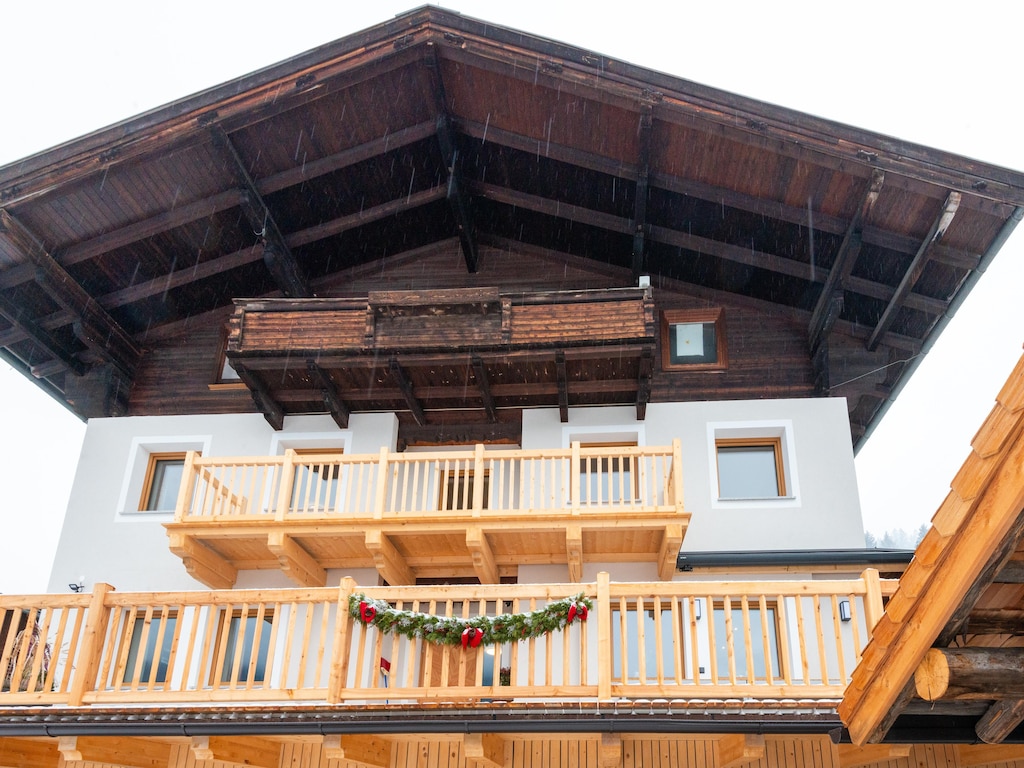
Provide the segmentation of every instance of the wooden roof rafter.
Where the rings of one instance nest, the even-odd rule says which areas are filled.
[[[0,233],[34,269],[34,279],[70,316],[75,336],[104,361],[115,366],[126,378],[132,378],[142,352],[131,337],[50,254],[39,238],[6,210],[0,208]],[[21,321],[15,312],[13,322],[72,369],[77,367],[71,362],[66,350],[33,321]]]
[[[651,136],[653,123],[652,111],[650,105],[645,105],[641,110],[638,126],[638,142],[639,146],[638,167],[634,204],[633,227],[632,275],[634,285],[646,268],[646,240],[648,227],[647,216],[647,206],[649,189]]]
[[[302,270],[256,186],[236,148],[227,133],[217,125],[210,129],[214,145],[224,154],[228,156],[230,166],[242,186],[241,207],[254,235],[263,245],[263,260],[283,295],[294,298],[306,298],[312,295]]]

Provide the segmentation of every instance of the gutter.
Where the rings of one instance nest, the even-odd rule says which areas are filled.
[[[855,456],[871,435],[924,358],[933,346],[975,285],[1007,240],[1024,217],[1024,207],[1018,206],[1005,222],[986,252],[981,258],[976,269],[970,271],[963,284],[932,328],[917,355],[912,358],[889,393],[871,419],[862,436],[853,447]]]
[[[770,567],[844,565],[867,567],[875,565],[908,564],[914,556],[914,550],[865,548],[858,549],[785,550],[745,551],[680,552],[677,558],[677,569],[686,572],[702,567],[739,567],[766,566]]]

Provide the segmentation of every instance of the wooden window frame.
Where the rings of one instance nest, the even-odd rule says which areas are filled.
[[[785,498],[787,494],[787,488],[782,441],[782,436],[765,436],[761,437],[716,438],[715,443],[716,475],[718,482],[718,488],[719,500],[737,500],[737,497],[723,497],[721,493],[721,470],[719,460],[719,452],[721,448],[755,448],[772,447],[774,454],[774,462],[777,492],[776,496],[762,498]]]
[[[146,471],[138,508],[140,512],[165,512],[169,510],[151,506],[153,500],[151,497],[155,489],[155,481],[160,463],[171,463],[180,462],[183,466],[187,451],[175,451],[173,452],[153,452],[149,453]]]
[[[702,371],[723,370],[728,367],[728,359],[723,308],[697,310],[671,309],[663,310],[661,314],[661,329],[660,338],[662,353],[662,369],[669,371]],[[715,362],[690,363],[673,362],[671,352],[671,327],[677,324],[714,324],[716,343],[716,358]]]

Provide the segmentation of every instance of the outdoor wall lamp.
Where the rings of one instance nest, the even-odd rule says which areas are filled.
[[[842,622],[848,622],[852,619],[850,602],[847,600],[843,600],[839,602],[839,615]]]

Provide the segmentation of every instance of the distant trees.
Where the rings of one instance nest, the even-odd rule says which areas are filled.
[[[881,536],[869,531],[865,531],[865,545],[869,548],[900,549],[914,549],[925,536],[930,526],[926,522],[910,533],[900,527],[884,531]]]

